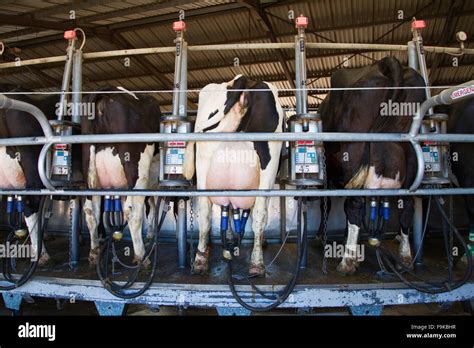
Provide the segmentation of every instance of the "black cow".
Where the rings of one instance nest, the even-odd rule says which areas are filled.
[[[424,86],[424,80],[415,70],[402,66],[398,60],[392,57],[386,57],[370,66],[354,69],[340,69],[331,75],[331,88],[376,88],[374,89],[336,90],[331,91],[321,105],[320,110],[325,132],[377,132],[396,133],[408,131],[416,108],[425,99],[423,89],[415,89],[407,90],[402,87]],[[411,145],[407,143],[365,142],[328,143],[324,144],[327,157],[327,175],[337,186],[354,189],[361,188],[371,189],[388,188],[396,189],[409,187],[416,174],[416,157]],[[355,252],[361,225],[361,212],[365,198],[361,197],[347,197],[344,207],[348,222],[347,240],[344,257],[338,267],[338,271],[348,275],[355,272],[358,262]],[[407,196],[404,200],[404,209],[401,215],[401,240],[399,252],[405,264],[411,264],[411,254],[408,236],[413,216],[413,199]],[[398,115],[395,111],[393,106],[398,106]],[[386,87],[398,87],[395,89],[386,89]]]
[[[84,144],[82,155],[84,177],[87,181],[87,186],[91,189],[148,189],[150,183],[157,181],[158,171],[152,164],[155,153],[155,144],[136,143],[114,144]],[[139,98],[132,93],[125,94],[109,93],[120,89],[113,87],[104,87],[84,99],[85,103],[92,103],[93,114],[81,119],[81,134],[159,133],[160,108],[156,99],[150,96],[143,96]],[[140,196],[126,198],[123,203],[124,216],[127,221],[131,233],[134,250],[134,258],[135,262],[144,261],[145,266],[149,264],[149,260],[144,260],[145,250],[141,234],[145,207],[145,197]],[[93,196],[86,199],[83,209],[91,238],[91,247],[89,258],[91,264],[95,263],[99,250],[98,227],[101,220],[100,209],[101,201],[99,196]],[[150,211],[150,216],[153,216],[154,205]]]
[[[41,146],[10,146],[8,147],[0,146],[0,189],[40,189],[44,187],[39,176],[37,167],[38,159],[41,150]],[[44,134],[40,125],[33,116],[25,112],[11,109],[0,109],[0,138],[30,137],[43,136]],[[39,215],[38,213],[41,196],[27,196],[23,198],[25,208],[24,208],[26,224],[30,233],[32,247],[35,254],[39,225]],[[45,98],[35,98],[31,96],[23,94],[16,95],[8,95],[9,98],[32,104],[39,108],[49,118],[53,118],[55,114],[56,103],[58,100],[58,96],[52,96]],[[9,92],[17,92],[22,93],[29,91],[18,87],[7,85],[0,85],[0,93]],[[39,261],[39,265],[45,264],[50,258],[43,245]]]
[[[474,187],[474,160],[473,156],[474,150],[474,144],[470,143],[451,143],[451,150],[452,154],[457,154],[456,160],[452,162],[452,169],[461,187]],[[449,109],[448,133],[474,134],[474,99],[469,99],[451,105]],[[474,255],[474,195],[464,195],[469,221],[469,242],[468,246],[472,255]],[[462,259],[465,261],[465,255]]]

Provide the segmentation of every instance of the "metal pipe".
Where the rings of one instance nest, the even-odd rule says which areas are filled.
[[[444,90],[439,94],[426,100],[421,106],[414,117],[408,134],[417,153],[418,166],[415,180],[409,189],[412,191],[416,190],[421,184],[424,174],[424,163],[420,144],[416,144],[413,142],[428,141],[434,137],[439,138],[439,136],[444,136],[444,142],[458,142],[452,138],[452,134],[444,134],[434,133],[422,135],[418,134],[424,117],[428,110],[437,105],[447,105],[474,97],[474,80],[470,81],[455,87]],[[424,137],[427,140],[423,140]],[[443,140],[438,140],[442,142]]]
[[[409,133],[410,136],[415,137],[418,133],[424,117],[427,111],[431,108],[437,105],[449,105],[456,101],[456,102],[464,100],[470,98],[474,97],[474,80],[472,80],[457,86],[444,90],[439,94],[435,96],[430,98],[423,103],[417,112],[413,120]]]
[[[206,45],[189,46],[188,51],[210,51],[252,49],[258,50],[265,49],[294,49],[294,43],[247,43],[245,44],[228,44]],[[306,43],[307,49],[333,49],[342,50],[346,49],[363,50],[407,51],[407,45],[374,44],[354,43]],[[137,55],[171,53],[175,53],[175,46],[169,47],[158,47],[106,51],[83,53],[84,60]],[[56,56],[23,60],[19,66],[17,62],[0,63],[0,69],[13,68],[24,66],[61,62],[66,61],[66,55]],[[424,50],[428,52],[440,53],[469,54],[474,54],[474,49],[465,49],[461,51],[461,48],[449,47],[425,46]]]
[[[76,39],[71,39],[68,44],[64,71],[61,88],[60,101],[60,110],[57,116],[57,120],[62,120],[67,113],[66,106],[67,101],[66,98],[66,94],[68,91],[71,78],[71,74],[74,56],[74,52]]]
[[[71,225],[70,248],[70,268],[75,269],[79,262],[80,257],[79,252],[79,247],[80,225],[81,220],[80,217],[80,201],[78,196],[70,200],[71,218]]]
[[[1,93],[0,96],[0,109],[13,109],[23,111],[28,113],[34,116],[39,123],[42,129],[45,136],[45,140],[49,139],[49,138],[53,137],[53,132],[48,120],[44,114],[40,109],[33,105],[25,102],[9,98]],[[29,139],[35,139],[34,137]],[[7,139],[1,139],[4,140],[9,140]]]
[[[99,143],[123,143],[146,142],[189,141],[205,141],[209,142],[220,141],[292,141],[301,140],[312,141],[341,142],[418,142],[422,141],[445,142],[458,142],[463,143],[470,142],[474,142],[474,134],[419,134],[413,137],[408,134],[402,133],[341,133],[335,132],[313,133],[299,133],[296,135],[293,133],[243,133],[238,133],[141,133],[119,134],[98,134],[82,135],[39,137],[0,138],[0,146],[19,146],[53,144],[62,143],[80,144]]]
[[[178,209],[177,230],[178,252],[179,268],[185,268],[186,264],[187,242],[187,202],[183,199],[178,200]]]
[[[422,235],[423,231],[423,202],[422,198],[415,196],[414,199],[414,208],[413,231],[413,237],[414,249],[416,254],[415,263],[417,265],[422,265],[423,251]]]
[[[326,189],[314,189],[298,190],[294,189],[286,190],[184,190],[66,190],[62,189],[52,190],[47,189],[37,190],[0,190],[0,195],[44,195],[97,196],[115,195],[128,196],[157,196],[180,197],[197,197],[201,196],[210,197],[258,197],[323,197],[352,196],[410,196],[417,195],[421,196],[438,195],[470,195],[474,194],[474,188],[445,188],[441,189],[420,189],[415,192],[405,189],[336,189],[332,190]]]
[[[418,63],[416,47],[414,42],[413,41],[409,41],[407,45],[408,61],[408,63],[409,67],[417,71],[418,71]]]
[[[181,90],[179,94],[179,115],[187,116],[187,94],[186,92],[188,84],[187,83],[187,49],[188,45],[186,41],[185,41],[183,36],[182,47],[181,72],[181,77],[180,82]]]
[[[71,120],[72,122],[80,124],[81,120],[80,119],[81,115],[80,114],[80,104],[82,100],[82,94],[80,93],[82,90],[82,50],[76,50],[74,54],[73,61],[72,87],[72,95],[73,111]]]
[[[182,91],[180,90],[182,89],[180,83],[181,83],[182,69],[182,61],[183,53],[182,55],[183,43],[183,31],[178,31],[176,41],[175,61],[174,80],[173,92],[172,107],[173,105],[172,112],[175,117],[176,116],[180,115],[179,105],[180,103]]]
[[[38,160],[37,166],[38,170],[38,173],[43,184],[46,188],[50,190],[54,190],[55,188],[51,181],[47,172],[46,163],[47,165],[48,161],[49,150],[53,143],[49,143],[44,145],[39,155]]]

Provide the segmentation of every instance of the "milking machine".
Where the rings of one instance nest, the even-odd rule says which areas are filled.
[[[44,205],[50,205],[51,201],[44,198],[40,199],[39,210],[39,215],[36,224],[38,224],[38,234],[35,246],[24,220],[28,208],[25,205],[24,197],[20,195],[16,196],[8,196],[6,205],[7,213],[7,219],[10,230],[7,236],[5,246],[7,253],[2,259],[1,266],[3,275],[5,280],[12,284],[4,286],[0,286],[0,290],[11,290],[19,287],[26,283],[34,273],[38,265],[42,250],[42,243],[44,232],[46,228],[49,215],[41,213],[50,209]],[[22,259],[29,259],[28,266],[22,267]],[[30,240],[30,244],[27,244],[28,240]],[[14,275],[19,273],[19,277]]]
[[[176,43],[174,82],[173,90],[172,113],[171,115],[162,116],[160,122],[160,133],[176,134],[179,133],[192,133],[192,123],[189,118],[187,112],[187,43],[185,39],[186,24],[182,19],[173,23],[172,27],[176,34],[175,45]],[[183,173],[184,156],[187,142],[181,141],[160,142],[160,166],[159,185],[170,189],[177,188],[189,188],[192,183],[184,178]],[[177,230],[178,252],[178,267],[183,269],[186,265],[187,243],[187,228],[186,224],[187,218],[187,199],[179,199],[174,201],[177,206]]]
[[[136,265],[128,265],[119,254],[118,250],[124,235],[124,230],[127,225],[123,220],[122,197],[118,196],[105,196],[104,203],[103,224],[105,228],[107,236],[99,251],[98,259],[96,267],[97,273],[103,285],[109,292],[118,297],[125,299],[129,299],[137,297],[143,294],[151,285],[155,276],[158,253],[158,233],[162,226],[167,213],[169,210],[169,199],[158,200],[153,221],[158,221],[159,212],[162,211],[158,224],[152,226],[153,232],[153,239],[146,248],[144,258]],[[143,285],[138,289],[132,287],[136,282],[146,260],[150,260],[151,264],[151,269]],[[111,279],[117,271],[117,266],[129,271],[126,281],[115,281]],[[109,258],[111,262],[109,266]]]
[[[82,82],[82,49],[85,43],[85,34],[80,28],[64,32],[64,37],[68,42],[66,53],[66,60],[61,89],[59,107],[56,115],[58,119],[48,121],[55,135],[69,135],[76,134],[75,130],[80,128],[80,117],[79,113],[80,93]],[[3,260],[2,271],[5,279],[14,284],[0,288],[8,290],[21,286],[31,278],[37,266],[41,256],[44,232],[51,215],[52,202],[50,197],[42,196],[39,205],[38,216],[38,234],[35,246],[31,245],[30,265],[23,272],[19,271],[19,259],[15,257],[8,257]],[[48,188],[65,187],[70,187],[73,181],[72,170],[72,144],[55,144],[52,151],[44,152],[50,148],[44,147],[42,152],[46,160],[46,177],[41,177],[49,184]],[[6,239],[10,246],[14,245],[17,250],[20,245],[26,245],[27,240],[32,238],[24,221],[27,197],[17,196],[7,196],[7,210],[8,224],[11,230]],[[79,261],[79,235],[80,231],[79,220],[80,205],[77,196],[70,199],[71,214],[70,265],[73,269]],[[67,101],[67,95],[71,81],[72,77],[73,107],[71,114],[71,121],[65,119],[68,114]],[[76,49],[77,31],[82,32],[83,41],[80,47]],[[20,277],[15,279],[13,273],[22,273]],[[66,197],[58,197],[62,200],[69,199]]]
[[[240,255],[240,245],[244,235],[245,227],[250,211],[244,209],[241,215],[239,209],[232,209],[233,232],[231,238],[228,238],[229,216],[229,207],[224,205],[221,209],[221,237],[224,248],[223,256],[228,266],[228,282],[234,298],[245,308],[252,311],[266,311],[276,308],[285,301],[294,289],[301,269],[307,266],[307,197],[299,197],[297,205],[298,222],[297,227],[297,262],[291,279],[281,291],[272,294],[266,293],[261,290],[251,282],[252,276],[243,276],[233,274],[232,260]],[[296,114],[288,119],[288,130],[292,133],[315,133],[322,132],[322,123],[319,113],[308,113],[306,78],[306,70],[305,29],[308,25],[308,17],[298,16],[295,22],[298,33],[295,38],[296,86]],[[293,185],[301,189],[325,185],[325,164],[323,143],[315,141],[297,141],[290,141],[288,177],[285,181],[286,184]],[[252,306],[244,302],[237,292],[234,280],[242,280],[246,280],[259,295],[273,302],[267,306],[261,307]]]
[[[99,254],[99,260],[97,264],[97,272],[105,288],[114,295],[123,298],[133,298],[141,295],[151,286],[156,271],[158,250],[158,235],[167,214],[170,209],[170,198],[156,199],[156,208],[152,226],[153,238],[146,249],[144,258],[136,265],[128,265],[121,258],[118,252],[118,246],[122,241],[127,224],[124,222],[122,205],[120,196],[106,196],[104,202],[103,223],[107,233],[106,241],[101,248]],[[160,133],[191,133],[191,123],[187,117],[186,93],[187,85],[186,77],[187,69],[187,45],[184,39],[185,25],[184,21],[173,22],[173,30],[177,33],[176,44],[176,52],[173,101],[173,115],[162,116],[160,120]],[[186,187],[190,186],[190,182],[184,179],[183,174],[184,153],[187,143],[179,141],[171,141],[160,144],[160,164],[159,183],[161,187],[173,188]],[[186,253],[186,201],[181,198],[178,202],[178,220],[177,229],[178,237],[179,263],[180,268],[185,267]],[[139,271],[143,268],[145,260],[151,260],[151,270],[141,288],[137,290],[130,287],[138,280]],[[117,265],[131,271],[126,282],[118,283],[111,280],[111,276],[115,273]],[[111,259],[111,267],[107,266],[109,258]]]
[[[429,282],[421,278],[412,272],[411,267],[403,264],[399,258],[387,249],[381,246],[378,240],[370,244],[377,247],[377,257],[382,270],[388,274],[387,267],[406,284],[420,291],[430,293],[440,293],[450,291],[463,285],[470,279],[472,272],[472,261],[470,257],[462,279],[455,281],[453,277],[453,268],[454,264],[453,255],[453,242],[454,236],[468,255],[469,254],[467,245],[452,221],[452,213],[447,214],[444,207],[446,201],[440,196],[430,196],[425,215],[425,221],[423,225],[423,207],[421,198],[415,196],[415,212],[413,226],[415,256],[412,264],[422,265],[423,241],[427,226],[433,200],[443,222],[442,230],[448,267],[448,278],[442,282]],[[422,187],[429,188],[439,188],[452,184],[449,177],[451,173],[450,164],[449,144],[447,143],[425,141],[421,146],[423,155],[424,173],[421,183]],[[425,80],[425,91],[427,100],[431,98],[421,31],[425,26],[425,22],[414,18],[412,24],[413,40],[408,43],[408,61],[411,68],[418,70]],[[413,123],[410,132],[417,131],[422,134],[446,134],[448,115],[435,113],[431,107],[426,115],[421,115],[422,121],[418,129],[413,130]],[[455,101],[452,96],[441,101],[445,104],[450,104]],[[403,275],[409,273],[418,283],[411,282]],[[449,209],[453,209],[452,196]],[[456,36],[465,38],[465,34]]]

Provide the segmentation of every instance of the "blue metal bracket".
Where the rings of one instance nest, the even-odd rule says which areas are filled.
[[[94,301],[95,305],[99,315],[104,316],[120,316],[122,315],[124,311],[125,303],[123,302],[112,302],[98,301]]]
[[[5,303],[5,307],[11,310],[18,311],[20,310],[21,303],[23,298],[22,294],[18,293],[4,292],[2,294],[3,299]]]
[[[249,316],[251,315],[251,311],[245,308],[241,307],[216,307],[219,316]]]
[[[380,316],[382,312],[384,306],[382,305],[365,305],[363,306],[351,306],[349,307],[351,312],[353,316]]]

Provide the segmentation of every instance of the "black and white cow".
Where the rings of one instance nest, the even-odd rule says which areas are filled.
[[[396,133],[408,131],[416,108],[425,99],[423,89],[398,89],[405,87],[424,87],[424,80],[415,70],[403,66],[396,58],[386,57],[370,66],[353,69],[340,69],[331,75],[331,88],[363,88],[352,90],[334,90],[329,93],[321,105],[320,110],[325,132],[377,132]],[[340,143],[325,143],[328,176],[337,186],[354,189],[408,188],[416,175],[416,157],[411,145],[407,143],[367,142],[344,142]],[[347,219],[347,239],[344,257],[338,267],[338,271],[348,275],[355,272],[358,261],[354,255],[361,225],[361,211],[365,198],[361,197],[347,197],[344,206]],[[409,241],[409,231],[413,216],[413,199],[407,196],[404,200],[404,208],[400,217],[401,237],[399,253],[405,265],[409,265],[412,259]],[[396,105],[401,114],[389,113],[383,116],[382,109]],[[395,89],[389,89],[385,87],[398,87]],[[376,89],[362,89],[368,87]]]
[[[158,177],[157,157],[155,157],[155,143],[117,143],[113,144],[84,144],[82,149],[83,173],[89,189],[145,189],[150,188],[150,183],[156,182]],[[132,93],[106,93],[121,89],[113,87],[104,87],[97,91],[101,93],[90,94],[85,100],[86,103],[92,103],[94,112],[93,117],[82,117],[81,122],[81,134],[155,133],[159,132],[160,108],[156,99],[150,96],[142,96],[138,97]],[[130,196],[123,200],[123,210],[132,238],[135,262],[144,261],[144,265],[149,265],[150,260],[144,260],[145,250],[142,235],[142,229],[145,213],[145,196]],[[94,264],[98,255],[99,245],[98,229],[101,219],[101,199],[98,195],[86,199],[83,209],[91,238],[91,248],[89,256],[89,263]],[[149,218],[153,217],[154,204],[151,204]],[[148,230],[148,236],[153,231]]]
[[[281,142],[200,142],[196,144],[189,142],[185,152],[184,174],[187,179],[191,179],[196,171],[197,189],[273,189],[278,169],[281,147]],[[198,112],[194,132],[282,132],[283,112],[278,100],[277,89],[269,83],[253,81],[239,74],[231,81],[219,84],[209,84],[202,89],[199,95]],[[197,203],[197,212],[199,227],[199,243],[194,265],[194,273],[206,273],[208,269],[208,237],[211,226],[211,204],[230,205],[234,208],[249,209],[253,207],[252,213],[254,238],[254,245],[251,257],[250,274],[263,275],[265,270],[262,249],[263,233],[267,221],[268,197],[199,197]],[[265,90],[263,91],[238,91],[242,89]],[[196,153],[193,152],[196,145]]]
[[[457,154],[457,160],[452,162],[452,170],[456,177],[458,182],[461,187],[474,187],[474,160],[473,156],[474,150],[474,144],[470,143],[451,143],[451,152]],[[448,133],[474,134],[474,99],[469,99],[451,105],[448,110],[449,115],[448,124]],[[474,195],[466,195],[464,197],[469,220],[469,242],[468,246],[473,258],[474,252]],[[462,259],[466,261],[465,254]]]
[[[10,146],[8,147],[0,146],[0,188],[5,190],[12,189],[40,189],[44,188],[38,173],[37,164],[42,146]],[[43,136],[44,134],[41,127],[34,117],[26,112],[10,109],[0,109],[0,138],[29,137]],[[37,239],[39,228],[39,208],[41,196],[24,196],[25,210],[25,219],[30,235],[33,252],[36,252]],[[49,118],[53,118],[55,114],[55,105],[57,101],[57,96],[53,96],[45,98],[35,98],[31,96],[23,94],[16,95],[8,95],[9,98],[25,102],[37,106]],[[7,85],[0,85],[0,93],[5,92],[17,92],[22,93],[28,91],[18,87]],[[39,259],[39,265],[44,265],[50,258],[43,244],[41,255]]]

